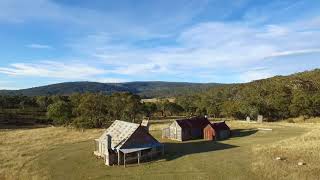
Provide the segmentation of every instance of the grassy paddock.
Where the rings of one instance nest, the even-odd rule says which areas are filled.
[[[42,179],[46,178],[46,173],[41,171],[42,167],[37,167],[37,158],[48,151],[58,147],[64,144],[71,144],[84,141],[95,138],[101,134],[102,130],[88,130],[83,132],[73,129],[50,127],[44,128],[29,129],[17,130],[0,130],[0,179]]]
[[[295,127],[299,126],[305,128],[309,131],[301,136],[294,137],[276,142],[267,146],[260,145],[254,146],[253,151],[254,162],[252,164],[252,169],[256,174],[260,175],[262,179],[320,179],[320,123],[300,123],[296,124],[288,124],[288,126]],[[307,164],[300,166],[298,164],[298,162],[303,162]],[[314,119],[309,122],[319,122],[319,119]],[[276,157],[280,157],[285,160],[275,160]]]
[[[316,163],[320,158],[317,154],[320,145],[319,141],[320,135],[317,124],[293,123],[266,123],[262,124],[233,121],[227,121],[234,131],[234,136],[227,140],[216,142],[197,140],[180,143],[161,139],[161,130],[166,124],[151,124],[151,133],[165,144],[167,154],[154,162],[145,162],[140,165],[130,165],[126,168],[120,167],[108,167],[104,165],[102,160],[98,160],[92,155],[93,145],[93,139],[99,137],[103,130],[87,130],[83,132],[72,129],[51,127],[25,130],[0,130],[0,179],[152,179],[257,179],[268,178],[273,179],[287,175],[282,170],[296,173],[290,173],[287,179],[300,179],[307,174],[313,174],[308,179],[317,179],[319,167]],[[273,160],[275,155],[288,157],[288,162],[277,162]],[[299,170],[295,164],[300,158],[308,164]],[[258,131],[258,128],[272,128],[272,131]]]

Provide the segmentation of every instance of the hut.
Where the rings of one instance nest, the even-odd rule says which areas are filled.
[[[223,122],[211,123],[207,125],[204,129],[203,133],[204,135],[204,139],[209,140],[220,140],[229,138],[231,133],[230,134],[230,129],[225,122],[224,120]]]
[[[168,138],[174,140],[183,141],[193,139],[202,139],[203,137],[203,129],[210,123],[208,119],[204,117],[195,117],[193,118],[176,120],[169,125],[169,127],[163,129],[162,134],[162,138]]]
[[[123,164],[124,166],[128,163],[137,163],[139,164],[141,160],[151,159],[164,153],[164,146],[156,140],[153,136],[149,134],[147,130],[139,124],[116,120],[103,134],[99,139],[95,139],[95,148],[94,153],[97,157],[101,157],[105,160],[105,165],[109,165],[109,166],[117,164],[118,165]]]

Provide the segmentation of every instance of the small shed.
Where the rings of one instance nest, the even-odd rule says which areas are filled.
[[[229,138],[231,133],[230,130],[230,129],[227,124],[226,124],[224,120],[223,122],[211,123],[207,125],[204,129],[203,135],[204,133],[204,139],[209,140],[220,140]]]
[[[122,121],[116,120],[99,138],[95,140],[95,147],[94,154],[98,157],[102,157],[104,160],[106,165],[110,165],[109,166],[117,164],[118,165],[123,164],[124,166],[128,163],[140,163],[140,160],[149,159],[160,155],[164,153],[164,146],[160,143],[143,127],[139,124]]]
[[[162,133],[162,137],[164,138],[168,138],[174,140],[183,141],[193,139],[202,139],[203,137],[203,129],[210,123],[207,118],[203,117],[195,117],[193,118],[176,120],[169,125],[169,127],[163,129]]]

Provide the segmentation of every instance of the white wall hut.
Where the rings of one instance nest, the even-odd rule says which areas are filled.
[[[164,146],[160,143],[143,127],[139,124],[122,121],[116,120],[103,134],[101,137],[95,140],[95,148],[94,155],[104,158],[106,165],[123,164],[124,166],[128,163],[133,163],[137,162],[139,164],[141,160],[151,159],[164,153]]]

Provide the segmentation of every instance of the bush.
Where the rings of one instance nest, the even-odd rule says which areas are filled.
[[[61,125],[68,124],[70,121],[71,116],[72,118],[72,109],[69,103],[62,101],[57,101],[57,102],[52,104],[48,106],[47,115],[49,119],[52,119],[54,124]]]

